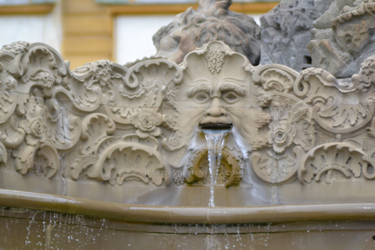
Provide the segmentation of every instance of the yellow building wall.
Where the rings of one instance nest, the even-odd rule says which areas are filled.
[[[62,24],[63,28],[62,53],[65,59],[71,61],[71,68],[74,68],[88,62],[103,59],[113,60],[113,17],[107,7],[98,4],[93,0],[62,0]]]

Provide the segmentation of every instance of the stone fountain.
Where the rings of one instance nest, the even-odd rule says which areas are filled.
[[[153,36],[158,55],[122,66],[108,61],[93,62],[71,71],[68,65],[54,49],[45,44],[18,42],[3,47],[0,51],[0,174],[1,234],[0,247],[9,249],[372,249],[375,243],[375,205],[374,201],[375,177],[375,62],[375,1],[360,1],[298,1],[286,0],[262,18],[262,28],[247,16],[228,11],[231,1],[201,1],[198,10],[189,9]]]

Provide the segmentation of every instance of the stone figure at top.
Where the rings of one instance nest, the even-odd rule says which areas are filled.
[[[313,21],[319,17],[319,11],[318,4],[313,0],[281,0],[279,4],[272,10],[261,17],[261,45],[261,64],[265,64],[274,63],[286,65],[298,71],[311,66],[311,57],[307,47],[307,45],[311,39],[311,30],[313,27]]]
[[[199,0],[199,8],[195,10],[191,8],[176,16],[174,20],[169,24],[161,28],[153,37],[154,44],[157,49],[157,55],[166,57],[178,63],[181,62],[186,54],[191,51],[202,46],[210,41],[219,40],[224,42],[235,51],[245,55],[253,65],[259,64],[260,58],[260,28],[250,16],[243,14],[235,13],[229,10],[230,5],[232,4],[232,0]]]
[[[359,70],[361,63],[375,51],[374,35],[375,25],[375,0],[281,0],[279,5],[261,18],[261,38],[262,42],[261,57],[261,64],[276,63],[286,65],[298,71],[302,70],[309,67],[318,67],[323,68],[339,78],[348,78]]]
[[[375,0],[334,0],[327,10],[314,23],[314,28],[312,31],[313,36],[311,41],[308,46],[312,56],[312,66],[324,68],[337,77],[342,78],[347,78],[359,71],[361,63],[368,57],[375,53]]]
[[[322,67],[338,78],[348,78],[359,70],[361,63],[375,51],[374,35],[375,25],[375,0],[281,0],[278,6],[261,18],[261,29],[252,18],[246,15],[229,11],[232,1],[228,0],[200,0],[198,10],[189,9],[179,15],[168,25],[162,28],[154,35],[153,40],[157,50],[157,55],[166,57],[178,63],[182,61],[186,54],[210,41],[219,40],[224,42],[235,51],[245,55],[253,65],[275,63],[285,65],[299,71],[311,67]]]

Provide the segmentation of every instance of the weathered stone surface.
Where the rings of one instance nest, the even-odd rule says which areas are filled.
[[[107,61],[92,62],[72,71],[55,50],[44,44],[19,42],[4,46],[0,51],[0,179],[1,231],[0,245],[6,248],[102,248],[107,245],[139,249],[191,248],[196,249],[245,248],[252,245],[259,249],[302,248],[373,249],[373,234],[375,170],[375,54],[365,58],[352,78],[338,79],[325,69],[309,67],[300,72],[281,64],[253,66],[245,55],[236,52],[220,41],[212,41],[182,57],[181,64],[158,57],[148,58],[123,66]],[[367,13],[372,13],[374,5],[371,1],[357,2],[352,7],[343,7],[344,12],[334,21],[331,39],[323,42],[328,47],[336,43],[332,54],[317,54],[331,72],[342,64],[333,54],[343,52],[351,54],[353,62],[359,62],[353,55],[365,56],[373,30],[372,22],[367,26]],[[221,153],[213,155],[206,129],[225,130]],[[314,25],[330,29],[328,19],[350,1],[337,1]],[[202,1],[203,11],[227,11],[228,1]],[[339,25],[352,25],[365,30],[348,30],[341,35]],[[210,180],[213,172],[210,166],[214,160],[217,164],[215,181]],[[61,214],[55,212],[82,214],[77,216]],[[298,34],[298,29],[286,34]],[[321,8],[329,8],[321,2]],[[313,239],[314,244],[305,244]]]
[[[331,0],[318,1],[310,0],[282,0],[279,5],[261,18],[261,38],[262,42],[261,57],[261,64],[277,63],[288,66],[298,71],[311,66],[311,58],[310,53],[307,48],[307,44],[311,41],[311,30],[313,26],[313,21],[318,18],[321,12],[328,7],[327,5]]]
[[[160,56],[164,56],[179,63],[187,53],[202,46],[207,42],[215,40],[222,40],[234,50],[247,56],[253,65],[257,65],[260,57],[260,64],[276,63],[285,65],[299,71],[312,66],[325,68],[329,72],[339,78],[345,78],[349,77],[359,70],[359,65],[369,56],[375,52],[374,34],[375,26],[374,8],[375,4],[373,0],[362,1],[358,0],[282,0],[279,5],[261,18],[261,46],[259,42],[259,29],[252,19],[244,15],[228,11],[231,1],[202,0],[200,4],[200,8],[196,11],[190,9],[176,17],[175,21],[159,30],[154,36],[154,43]]]
[[[250,61],[254,65],[258,65],[260,58],[260,29],[253,19],[247,15],[231,12],[228,9],[232,2],[231,0],[199,0],[199,9],[195,11],[191,8],[176,16],[174,21],[168,25],[160,29],[153,37],[154,44],[157,49],[157,55],[169,58],[173,61],[180,63],[188,52],[201,47],[208,42],[218,40],[223,41],[235,51],[244,54]]]
[[[206,186],[209,173],[206,157],[208,148],[202,128],[229,129],[224,146],[217,185],[224,188],[239,185],[233,192],[241,192],[246,189],[249,177],[258,192],[269,190],[271,184],[280,184],[280,188],[286,187],[285,199],[297,200],[302,198],[290,193],[289,185],[300,188],[299,181],[306,184],[319,186],[321,182],[338,185],[348,182],[367,183],[374,181],[374,112],[374,58],[370,57],[363,63],[359,72],[351,79],[339,80],[323,69],[309,68],[299,73],[285,66],[275,64],[258,66],[251,65],[245,56],[237,53],[221,42],[216,41],[188,54],[180,66],[166,59],[151,58],[138,61],[125,67],[106,61],[93,62],[75,70],[71,71],[54,49],[42,44],[15,43],[3,47],[0,53],[0,152],[2,187],[25,185],[26,190],[40,190],[38,184],[32,184],[32,180],[45,183],[50,192],[84,193],[89,196],[111,200],[123,195],[134,199],[154,190],[162,189],[167,198],[176,202],[172,187],[181,187],[185,181],[193,185]],[[142,197],[139,202],[167,199],[151,195]],[[194,202],[190,191],[186,201]],[[257,175],[255,180],[246,170]],[[327,199],[335,199],[334,191]],[[142,195],[130,190],[142,190]],[[111,195],[106,194],[107,186],[111,191]],[[92,188],[97,191],[86,194]],[[19,179],[28,180],[20,184]],[[89,184],[89,189],[81,188]]]
[[[375,1],[371,0],[337,0],[332,3],[328,9],[320,18],[316,20],[315,25],[316,29],[313,30],[313,38],[309,45],[309,49],[312,55],[312,65],[316,67],[321,67],[326,69],[337,77],[344,78],[349,77],[359,70],[360,65],[366,58],[375,53]]]

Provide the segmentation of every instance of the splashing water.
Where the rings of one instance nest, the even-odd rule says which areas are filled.
[[[230,129],[225,130],[223,129],[197,129],[191,139],[187,153],[182,160],[182,175],[185,179],[190,178],[190,174],[192,170],[192,162],[195,156],[196,158],[198,152],[208,151],[208,166],[207,183],[209,187],[209,194],[208,207],[215,207],[215,188],[218,181],[223,150],[225,145],[227,145],[227,149],[231,151],[230,154],[237,159],[240,167],[241,185],[248,191],[242,193],[240,198],[246,205],[251,204],[262,204],[270,202],[269,190],[265,189],[263,183],[256,176],[252,169],[250,157],[252,150],[251,146],[245,140],[238,129],[234,126]],[[202,132],[204,136],[202,138]]]
[[[243,139],[238,130],[234,127],[233,127],[231,131],[235,144],[237,147],[241,152],[243,158],[243,162],[241,164],[241,174],[242,178],[245,183],[251,183],[250,172],[250,168],[251,168],[249,160],[249,151],[251,151],[251,146],[246,144]]]
[[[252,151],[251,145],[247,144],[241,134],[236,127],[232,127],[231,133],[233,136],[234,142],[236,146],[240,151],[244,160],[241,163],[241,169],[242,183],[246,184],[251,186],[251,189],[249,193],[251,195],[251,199],[246,199],[252,202],[252,204],[257,203],[255,202],[265,203],[269,202],[263,185],[260,181],[255,175],[252,169],[251,161],[250,161],[249,157]]]
[[[210,195],[209,200],[208,207],[215,207],[215,202],[214,189],[216,184],[220,166],[222,153],[223,147],[224,149],[225,137],[229,130],[203,130],[206,139],[208,152],[209,174]]]

